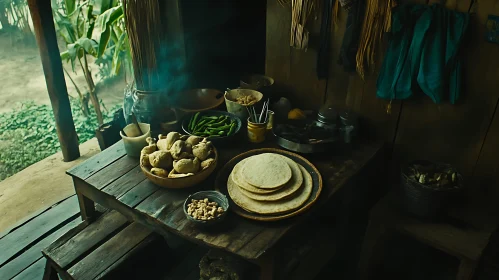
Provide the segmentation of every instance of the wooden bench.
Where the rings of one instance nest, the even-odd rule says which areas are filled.
[[[390,193],[379,201],[371,210],[369,223],[366,231],[359,265],[360,279],[368,279],[373,267],[381,262],[380,254],[383,248],[383,242],[390,232],[397,232],[402,234],[457,258],[460,262],[456,279],[461,280],[472,279],[474,272],[492,233],[497,228],[499,220],[490,215],[478,205],[471,204],[461,209],[448,209],[448,220],[453,223],[425,221],[404,213],[397,203],[397,197],[394,193]]]
[[[44,280],[54,280],[58,279],[57,273],[63,279],[100,279],[114,274],[121,265],[131,257],[136,255],[154,242],[163,241],[160,237],[153,233],[148,229],[137,223],[129,223],[125,217],[116,211],[111,211],[103,214],[92,223],[83,222],[62,236],[49,246],[42,251],[47,261],[45,267]]]

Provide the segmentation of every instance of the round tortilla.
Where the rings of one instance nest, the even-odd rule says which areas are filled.
[[[274,189],[282,186],[288,182],[291,179],[292,175],[291,169],[281,155],[270,153],[264,153],[250,157],[243,166],[241,171],[242,179],[248,183],[258,188],[265,189]]]
[[[306,171],[302,174],[305,175],[302,186],[294,195],[286,199],[277,201],[257,201],[249,198],[242,193],[239,188],[229,176],[227,183],[227,189],[230,197],[235,204],[247,211],[260,214],[280,214],[290,212],[300,208],[308,199],[312,193],[313,185],[312,176]]]
[[[243,179],[242,178],[241,172],[242,168],[246,162],[249,158],[247,158],[240,161],[240,162],[235,165],[230,175],[236,184],[241,188],[247,191],[248,192],[256,193],[257,194],[268,194],[273,193],[279,190],[281,188],[271,189],[261,189],[249,184]]]
[[[247,191],[239,186],[242,193],[248,197],[254,200],[261,201],[275,201],[279,200],[284,199],[293,195],[299,190],[302,185],[304,176],[303,172],[308,173],[302,166],[296,163],[292,160],[286,157],[284,157],[287,162],[292,170],[292,179],[281,188],[275,192],[267,194],[258,194]],[[237,184],[235,180],[233,181]]]

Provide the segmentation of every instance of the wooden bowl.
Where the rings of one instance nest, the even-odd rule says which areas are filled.
[[[214,89],[193,89],[181,93],[181,97],[178,102],[179,102],[179,109],[186,113],[190,113],[214,109],[221,105],[224,101],[224,92]]]
[[[252,75],[247,75],[243,76],[240,80],[240,88],[259,90],[263,88],[271,87],[274,83],[274,79],[270,77],[264,75],[254,74],[250,74]]]
[[[198,184],[205,180],[215,169],[218,161],[218,153],[216,149],[217,148],[213,148],[213,152],[215,155],[215,161],[206,169],[202,171],[191,176],[179,178],[169,178],[161,177],[151,173],[149,167],[140,166],[143,172],[149,180],[150,180],[155,184],[162,187],[167,188],[178,189],[187,188]]]

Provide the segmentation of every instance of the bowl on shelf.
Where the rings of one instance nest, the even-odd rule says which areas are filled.
[[[179,189],[191,187],[196,185],[202,182],[212,174],[216,167],[218,160],[218,152],[214,146],[213,148],[214,158],[216,160],[205,169],[193,175],[185,177],[177,178],[172,178],[162,177],[151,173],[151,168],[141,165],[140,166],[143,172],[150,181],[159,186],[167,188],[175,189]]]
[[[189,125],[191,118],[196,114],[194,113],[187,115],[183,118],[182,124],[182,128],[185,133],[191,135],[204,137],[211,141],[215,143],[224,143],[228,141],[237,135],[241,129],[242,125],[241,119],[234,115],[228,112],[222,111],[211,110],[207,111],[199,112],[199,118],[205,116],[211,116],[216,117],[225,116],[232,120],[236,122],[235,128],[232,134],[225,136],[208,136],[206,137],[194,132],[189,129]]]
[[[251,74],[247,75],[244,75],[240,80],[240,88],[259,90],[270,87],[274,84],[274,79],[268,76],[257,74]]]
[[[220,192],[216,191],[202,191],[194,193],[188,196],[184,203],[183,207],[184,213],[189,221],[201,226],[207,226],[217,224],[224,220],[230,207],[228,198]],[[188,205],[191,201],[193,199],[197,200],[201,200],[205,199],[206,198],[211,202],[217,202],[218,206],[223,208],[224,212],[219,216],[211,220],[199,220],[195,218],[188,214],[187,209],[188,211]]]

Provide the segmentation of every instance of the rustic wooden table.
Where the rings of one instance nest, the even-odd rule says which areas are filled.
[[[297,217],[274,223],[251,221],[231,213],[220,227],[213,229],[201,229],[195,226],[186,219],[182,207],[184,201],[188,195],[201,189],[213,189],[214,180],[219,169],[233,157],[240,153],[254,148],[275,147],[271,144],[251,145],[236,147],[218,148],[219,158],[217,169],[202,185],[184,190],[172,190],[159,187],[151,183],[141,171],[138,160],[125,155],[123,143],[121,141],[81,164],[66,172],[72,176],[83,219],[92,220],[95,216],[95,202],[109,209],[115,209],[130,219],[141,223],[159,233],[165,235],[173,233],[184,239],[212,248],[222,249],[259,265],[261,269],[261,279],[273,279],[273,265],[272,248],[286,233],[298,225],[312,212],[332,198],[352,178],[377,156],[382,153],[383,143],[358,144],[351,152],[343,155],[323,154],[307,157],[319,170],[323,178],[323,190],[317,203],[306,213]]]

